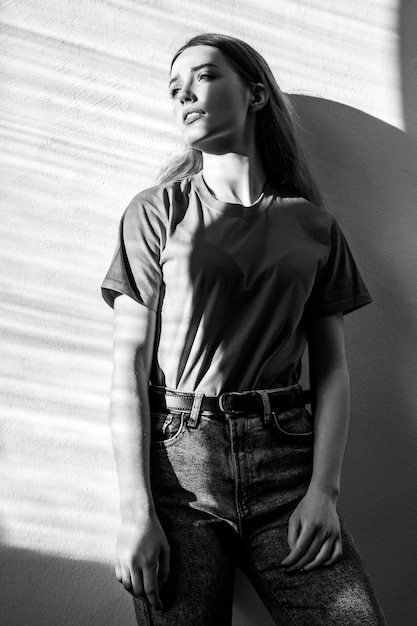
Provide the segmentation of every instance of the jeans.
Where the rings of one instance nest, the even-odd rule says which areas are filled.
[[[171,547],[171,573],[160,593],[165,609],[157,611],[142,601],[134,599],[137,621],[140,626],[230,626],[232,619],[233,579],[235,566],[241,567],[252,583],[277,625],[337,626],[350,625],[370,626],[383,625],[385,621],[350,534],[342,525],[343,558],[334,565],[307,572],[288,573],[280,564],[289,551],[287,541],[288,519],[308,488],[312,469],[313,424],[311,414],[302,406],[279,414],[265,415],[265,411],[249,414],[230,415],[203,411],[190,421],[190,411],[160,411],[152,413],[151,469],[153,495],[158,516]]]

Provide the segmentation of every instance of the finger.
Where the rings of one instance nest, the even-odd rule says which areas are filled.
[[[146,595],[149,602],[154,608],[158,609],[162,609],[162,603],[159,594],[157,571],[157,565],[158,561],[150,564],[143,568],[143,580],[144,590]]]
[[[323,565],[329,558],[333,548],[334,544],[334,540],[329,538],[322,545],[318,551],[315,557],[309,562],[305,563],[302,567],[305,571],[309,571],[317,568]]]
[[[143,578],[141,570],[132,568],[131,569],[130,573],[132,585],[132,590],[135,596],[143,600],[146,600],[146,595],[144,589]]]
[[[340,537],[334,542],[333,548],[330,554],[328,559],[322,564],[327,567],[332,565],[342,558],[343,554],[342,543]]]
[[[315,535],[315,531],[313,528],[309,528],[303,527],[294,546],[290,552],[287,556],[281,563],[283,566],[288,567],[293,565],[299,561],[306,553],[314,540]]]
[[[288,530],[287,541],[290,549],[293,549],[297,540],[300,530],[300,523],[298,517],[291,517],[288,524]]]
[[[114,567],[116,579],[118,580],[118,582],[122,583],[122,570],[119,562],[115,562]]]
[[[126,591],[127,591],[132,594],[132,584],[129,569],[125,566],[121,566],[122,579],[122,583]]]
[[[307,550],[305,550],[303,554],[289,566],[287,566],[287,571],[291,572],[298,571],[303,568],[315,558],[321,548],[323,541],[317,534],[311,542]]]
[[[170,569],[170,552],[169,548],[161,551],[159,559],[157,575],[158,579],[158,583],[159,589],[167,580],[169,575]]]

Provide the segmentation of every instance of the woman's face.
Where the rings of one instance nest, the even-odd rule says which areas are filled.
[[[173,99],[174,118],[186,143],[192,147],[208,153],[221,154],[228,152],[246,153],[248,145],[252,138],[253,126],[248,124],[248,114],[252,96],[251,88],[244,84],[227,59],[219,50],[211,46],[202,45],[188,48],[181,53],[172,66],[170,86],[170,93]]]

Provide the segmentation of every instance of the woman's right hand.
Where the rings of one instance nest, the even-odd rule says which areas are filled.
[[[144,601],[149,603],[155,608],[161,610],[162,606],[159,592],[161,587],[167,580],[169,573],[169,557],[170,549],[165,534],[157,517],[153,514],[136,521],[122,521],[118,535],[116,547],[115,569],[116,577],[128,592]]]

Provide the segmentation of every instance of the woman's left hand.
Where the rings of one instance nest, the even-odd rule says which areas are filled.
[[[340,524],[336,509],[336,500],[325,493],[313,489],[309,489],[290,517],[288,531],[288,541],[290,552],[281,564],[290,572],[313,570],[321,566],[330,566],[342,557],[342,546]]]

